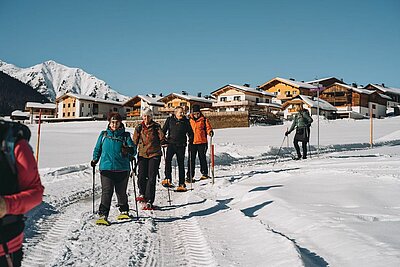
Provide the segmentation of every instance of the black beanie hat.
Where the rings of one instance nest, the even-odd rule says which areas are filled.
[[[198,105],[193,105],[192,112],[200,112],[200,106]]]

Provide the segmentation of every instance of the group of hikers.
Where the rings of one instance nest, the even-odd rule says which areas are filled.
[[[165,159],[165,170],[162,185],[166,187],[172,187],[172,158],[176,155],[179,173],[178,192],[183,192],[187,191],[185,183],[194,183],[195,161],[198,154],[200,164],[201,180],[209,178],[206,157],[208,136],[212,137],[214,133],[210,122],[201,112],[199,106],[194,105],[188,119],[184,114],[184,109],[180,107],[175,108],[174,113],[168,118],[163,126],[153,120],[153,114],[149,108],[142,111],[142,121],[135,129],[132,137],[130,133],[126,131],[119,113],[111,113],[108,118],[108,125],[106,130],[100,133],[93,153],[91,164],[94,170],[99,161],[102,191],[101,198],[101,203],[98,211],[99,217],[95,224],[110,225],[108,218],[114,189],[116,194],[120,213],[117,219],[121,220],[130,219],[127,190],[129,176],[135,168],[133,162],[137,159],[139,195],[135,201],[144,203],[144,209],[152,209],[155,198],[155,189],[161,158]],[[30,134],[29,128],[22,124],[6,121],[0,118],[0,266],[20,266],[23,254],[22,250],[24,223],[24,214],[42,202],[44,188],[41,183],[36,161],[29,144]],[[296,108],[297,113],[289,130],[285,133],[285,137],[295,130],[294,144],[297,154],[296,160],[307,158],[307,145],[310,135],[310,126],[313,121],[308,112],[299,104]],[[186,173],[184,163],[186,147],[188,147],[188,169]],[[298,142],[302,142],[302,155],[299,147]]]
[[[183,107],[179,106],[174,109],[174,113],[166,119],[163,127],[153,119],[153,111],[146,107],[142,112],[142,121],[135,127],[132,139],[130,133],[126,131],[120,113],[110,113],[108,120],[108,126],[106,130],[101,132],[94,149],[91,165],[94,169],[100,159],[99,166],[102,190],[101,201],[98,212],[99,217],[95,224],[104,225],[110,225],[108,218],[112,197],[114,189],[117,197],[120,214],[116,219],[121,220],[130,219],[127,191],[127,186],[131,168],[137,169],[137,183],[140,195],[135,200],[144,204],[142,209],[153,210],[154,206],[157,179],[160,175],[159,168],[163,157],[165,163],[164,178],[161,183],[165,187],[173,187],[172,174],[172,158],[176,156],[179,180],[176,192],[187,192],[186,183],[195,183],[195,162],[197,154],[199,158],[201,175],[200,180],[209,179],[206,156],[208,145],[208,136],[213,137],[214,133],[210,121],[201,113],[199,105],[194,105],[188,118]],[[188,148],[188,169],[185,174],[185,160],[186,148]],[[137,162],[135,167],[129,163],[133,161]]]

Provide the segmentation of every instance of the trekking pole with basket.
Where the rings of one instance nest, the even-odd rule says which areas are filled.
[[[281,149],[287,136],[285,135],[283,139],[282,143],[279,149],[276,157],[275,158],[273,165],[274,166],[280,154]]]
[[[170,187],[168,184],[167,188],[168,194],[168,202],[171,207],[172,200],[171,199],[170,189]],[[164,167],[165,169],[166,161],[166,156],[165,147],[162,147],[162,153],[164,160]],[[172,180],[171,183],[172,185]]]
[[[133,161],[132,160],[131,162],[132,172],[131,170],[131,175],[133,183],[134,189],[135,204],[136,210],[137,220],[139,220],[138,207],[137,201],[136,186],[135,182],[136,170],[137,164],[136,159],[135,157]],[[133,166],[133,162],[134,161],[135,162],[135,166]]]

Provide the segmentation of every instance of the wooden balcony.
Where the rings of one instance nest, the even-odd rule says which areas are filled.
[[[216,108],[220,107],[224,107],[241,106],[246,106],[255,105],[255,102],[250,101],[246,100],[242,101],[224,101],[214,102],[212,105],[212,107]]]

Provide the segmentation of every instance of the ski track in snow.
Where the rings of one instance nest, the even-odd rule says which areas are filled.
[[[46,186],[51,187],[51,183],[58,181],[68,181],[78,175],[85,180],[86,184],[82,188],[73,190],[61,198],[57,196],[48,196],[48,204],[54,208],[53,212],[40,220],[41,224],[36,223],[37,231],[27,235],[25,246],[25,257],[23,261],[23,266],[113,266],[113,262],[121,266],[143,266],[147,267],[164,266],[220,266],[222,262],[218,262],[222,257],[216,258],[205,233],[200,225],[197,217],[193,215],[193,209],[188,203],[195,199],[194,204],[213,198],[212,191],[205,196],[200,188],[209,182],[194,183],[194,190],[186,193],[172,193],[173,201],[171,206],[166,205],[168,196],[166,190],[157,184],[157,202],[166,204],[160,210],[150,211],[139,210],[140,220],[115,224],[108,227],[101,227],[94,225],[95,217],[91,213],[91,170],[85,165],[79,165],[61,168],[57,170],[49,170],[41,176],[48,179]],[[227,176],[217,176],[216,179],[224,179],[230,184],[246,181],[255,175],[270,172],[297,172],[302,163],[286,165],[288,158],[279,159],[274,167],[275,155],[270,154],[257,157],[240,159],[233,161],[227,156],[227,162],[222,161],[220,166],[216,167],[223,173],[232,168],[232,163],[239,171],[242,165],[249,169],[253,166],[271,164],[271,169],[263,171],[253,171],[238,173]],[[302,260],[304,266],[325,266],[329,264],[324,258],[299,244],[290,235],[272,227],[265,222],[250,218],[257,224],[263,226],[266,231],[276,236],[280,242],[285,239],[292,243],[292,248]],[[336,220],[400,221],[398,217],[394,216],[367,214],[355,214],[348,212]],[[339,151],[365,150],[366,146],[357,144],[330,148],[322,151],[321,158],[339,159],[347,155],[335,155]],[[364,154],[348,156],[349,159],[356,157],[382,158],[382,154]],[[111,220],[116,217],[118,213],[117,209],[113,203],[110,213]],[[377,168],[370,164],[361,171],[363,175],[368,175],[368,168]],[[397,141],[383,144],[393,146],[400,145]],[[234,211],[233,207],[227,201],[226,205],[229,210]],[[242,218],[249,218],[247,214],[241,210]],[[96,184],[96,193],[99,194],[100,185]],[[350,160],[348,169],[353,169]],[[133,192],[130,192],[130,198],[133,199]],[[130,202],[131,208],[134,208],[134,203]],[[336,164],[334,160],[329,164]],[[99,203],[97,198],[96,209]],[[400,177],[388,177],[398,179]],[[133,209],[132,214],[136,215]]]

